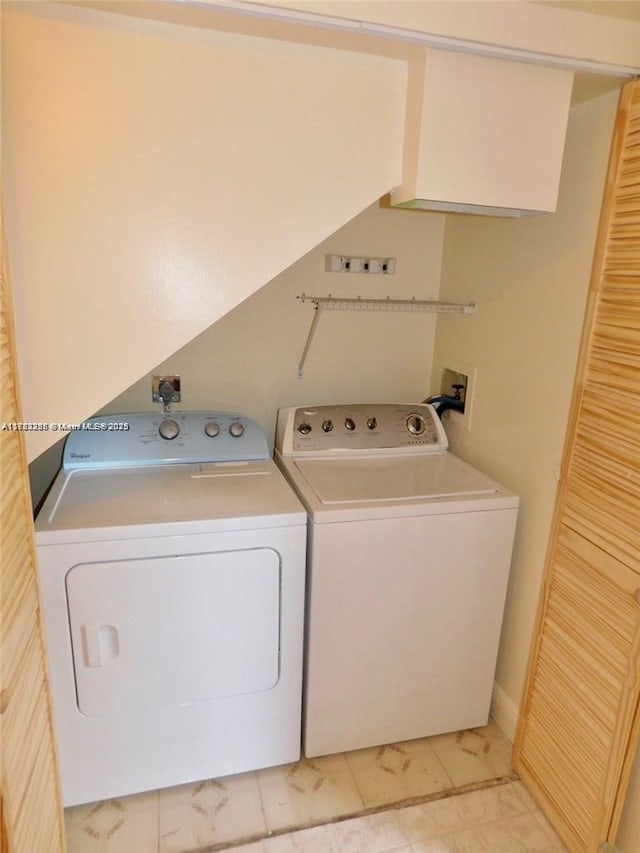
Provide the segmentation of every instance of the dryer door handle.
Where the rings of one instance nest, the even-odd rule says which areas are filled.
[[[81,629],[83,655],[85,666],[91,667],[101,667],[103,663],[100,645],[100,639],[99,626],[89,626],[82,624]]]
[[[82,648],[84,663],[88,667],[104,667],[104,657],[116,658],[119,653],[119,641],[117,629],[110,625],[100,625],[92,626],[84,624],[81,627]]]

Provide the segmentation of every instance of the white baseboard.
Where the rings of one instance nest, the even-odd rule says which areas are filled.
[[[515,738],[519,711],[518,707],[498,684],[494,681],[490,714],[491,718],[495,721],[506,737],[513,743]]]

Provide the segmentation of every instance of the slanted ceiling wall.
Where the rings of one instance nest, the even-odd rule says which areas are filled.
[[[43,3],[8,3],[2,9],[3,183],[24,412],[27,421],[76,423],[91,414],[218,319],[399,182],[407,64],[397,60],[127,18],[107,13]],[[27,433],[30,460],[59,437],[51,431]]]

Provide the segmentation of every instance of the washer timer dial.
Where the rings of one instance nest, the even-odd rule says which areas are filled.
[[[413,413],[406,418],[406,424],[408,431],[414,435],[422,435],[426,428],[426,423],[424,418],[421,414]]]

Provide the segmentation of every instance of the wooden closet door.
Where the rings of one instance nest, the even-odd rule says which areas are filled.
[[[0,851],[8,853],[56,853],[65,849],[61,801],[57,777],[47,679],[37,589],[33,526],[22,433],[1,426],[15,424],[21,420],[17,397],[12,319],[6,270],[5,246],[0,218],[0,247],[3,255],[0,276]]]
[[[514,765],[571,851],[597,851],[602,841],[614,842],[638,738],[640,683],[640,83],[624,86],[616,125],[593,268],[591,290],[540,609],[514,752]]]

